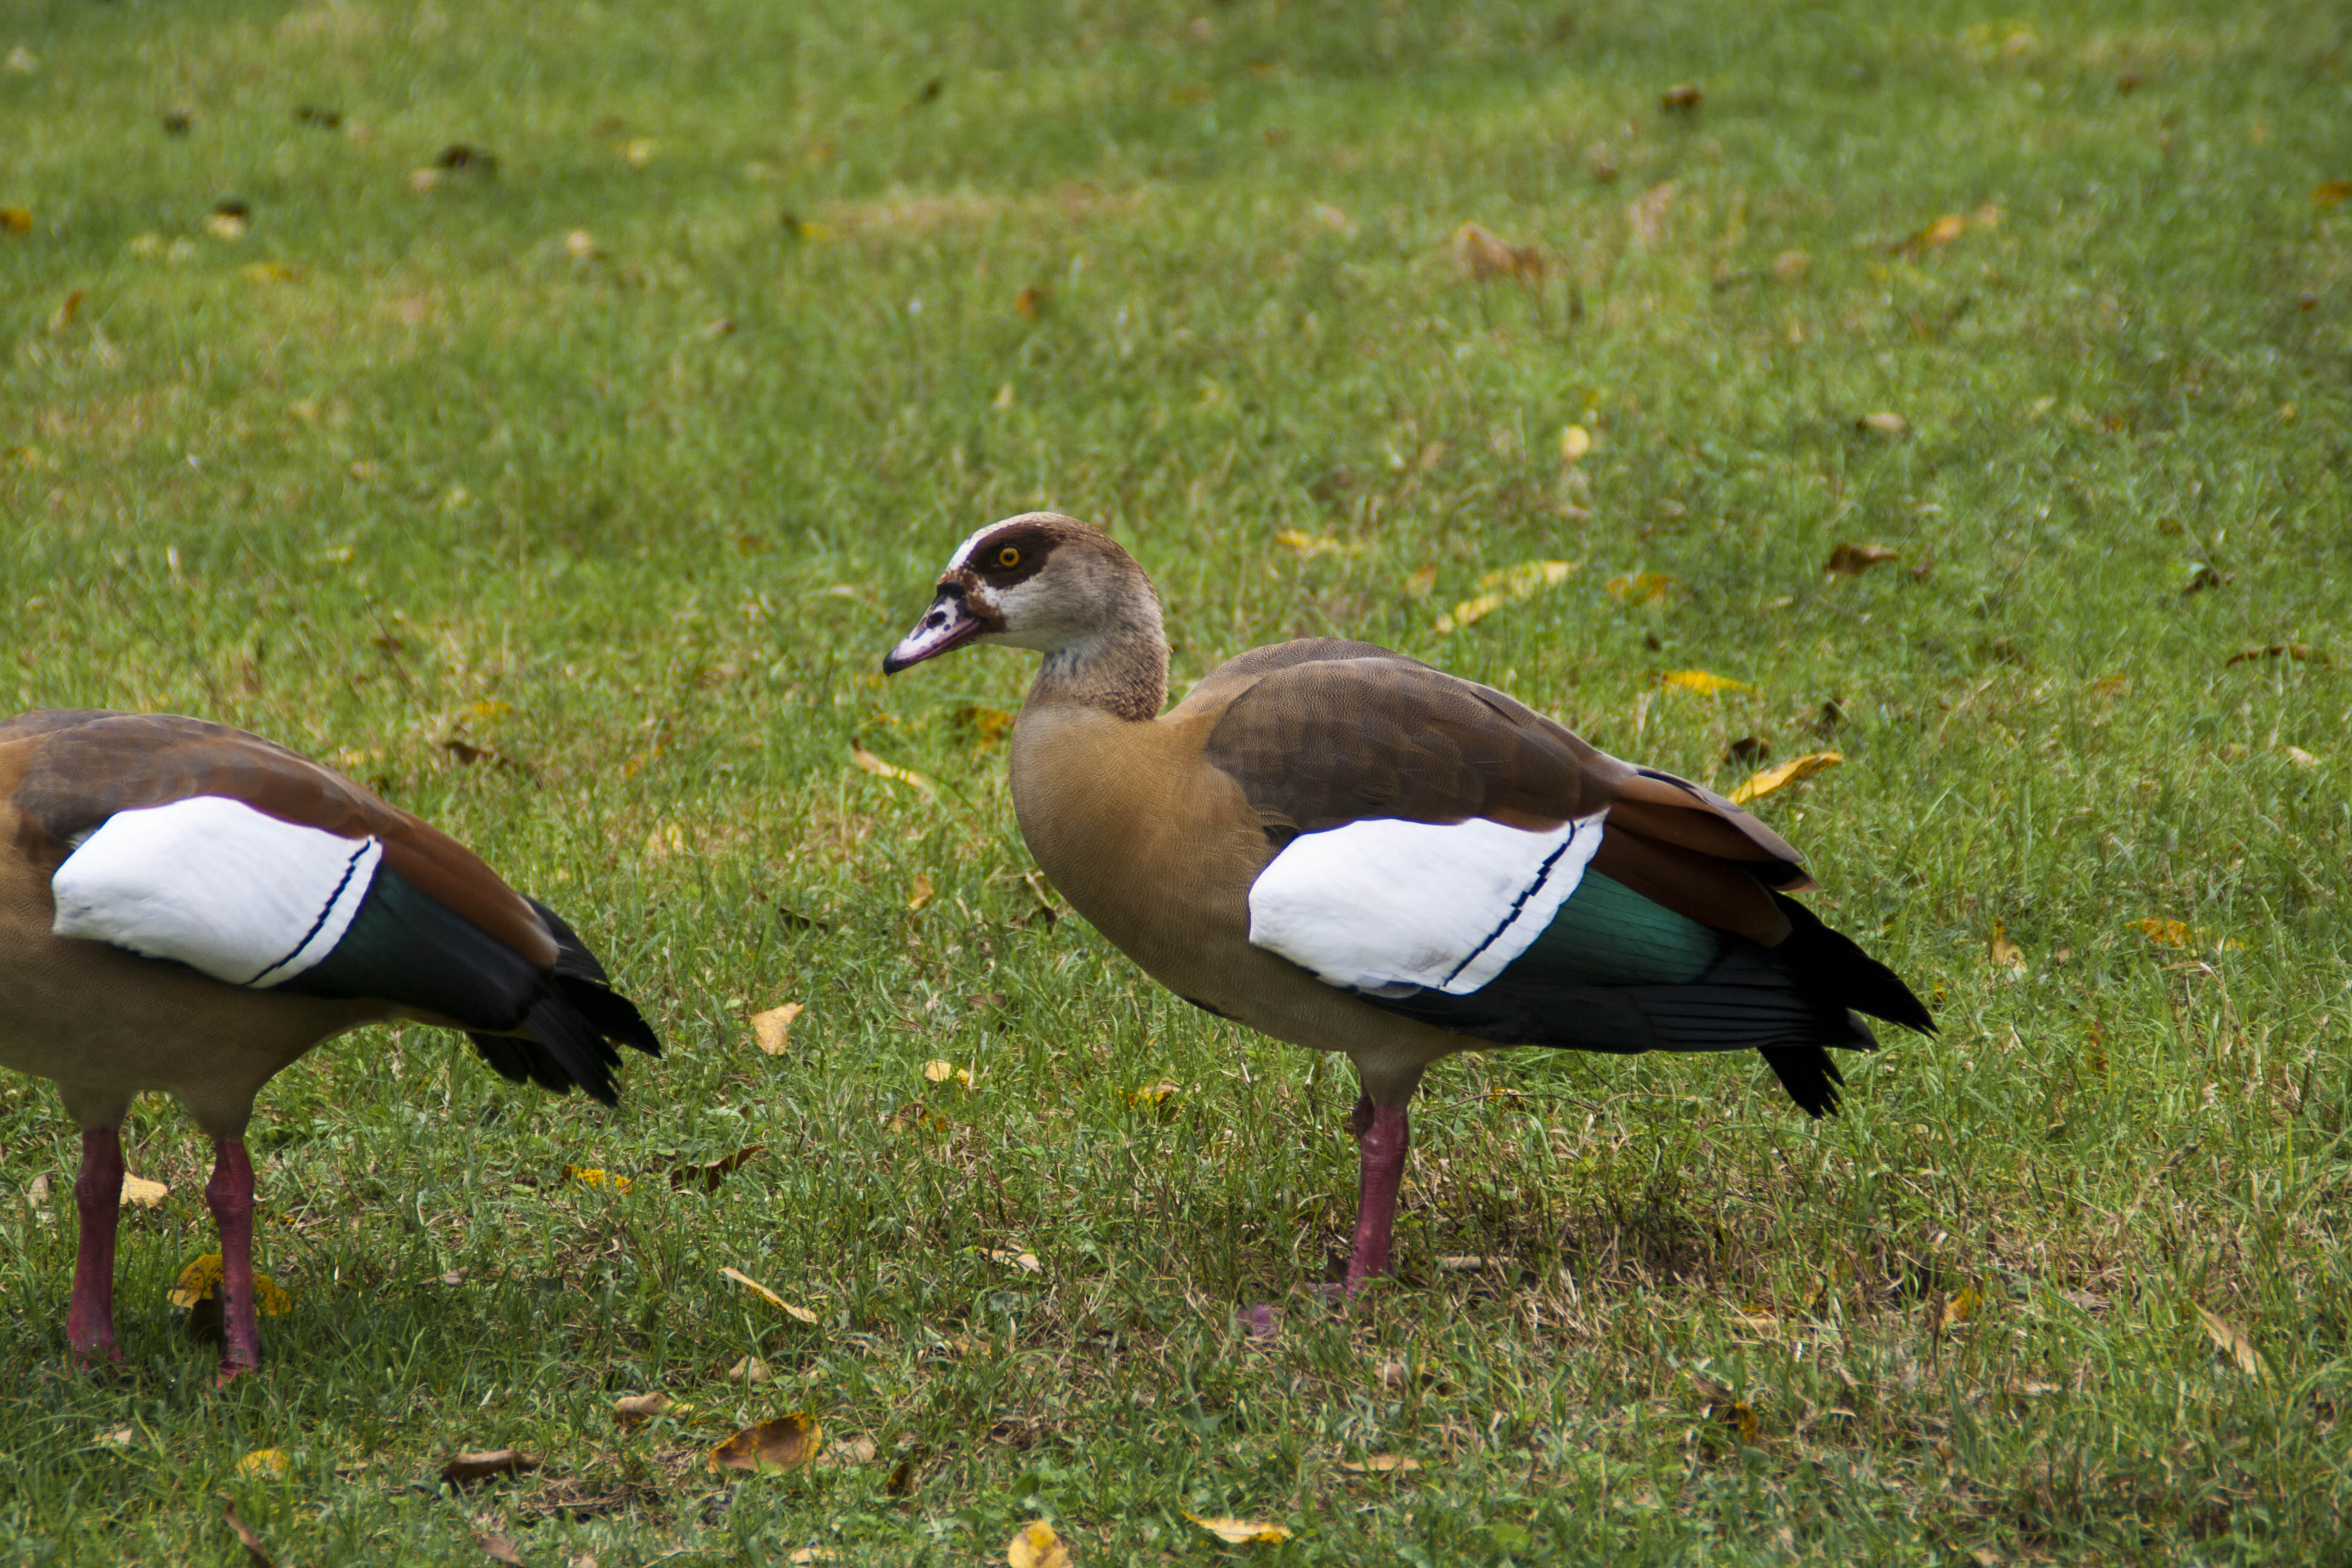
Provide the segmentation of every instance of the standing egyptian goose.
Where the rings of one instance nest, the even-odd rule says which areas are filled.
[[[1792,847],[1732,803],[1678,778],[1617,761],[1509,697],[1366,643],[1309,638],[1255,649],[1223,664],[1163,715],[1168,650],[1153,586],[1132,560],[1102,531],[1055,513],[1027,513],[982,529],[956,550],[925,616],[883,663],[890,674],[972,642],[1042,652],[1010,749],[1013,800],[1021,830],[1039,866],[1081,913],[1156,979],[1187,1001],[1276,1037],[1351,1058],[1362,1087],[1352,1118],[1361,1156],[1360,1205],[1347,1286],[1388,1270],[1391,1227],[1410,1139],[1407,1103],[1429,1065],[1456,1051],[1523,1044],[1619,1053],[1759,1049],[1799,1106],[1816,1116],[1835,1110],[1842,1077],[1824,1047],[1874,1048],[1860,1011],[1929,1032],[1931,1017],[1901,980],[1788,895],[1813,888]]]
[[[118,1358],[111,1309],[116,1219],[123,1172],[119,1129],[134,1095],[151,1089],[175,1095],[216,1146],[206,1197],[222,1237],[225,1382],[259,1363],[250,1247],[255,1177],[242,1137],[262,1085],[320,1042],[363,1024],[396,1017],[463,1030],[502,1076],[615,1103],[616,1042],[658,1056],[658,1039],[571,929],[549,909],[512,890],[474,854],[438,831],[302,756],[239,731],[186,718],[91,711],[35,711],[0,722],[0,1066],[52,1079],[82,1131],[79,1253],[67,1327],[75,1356]]]

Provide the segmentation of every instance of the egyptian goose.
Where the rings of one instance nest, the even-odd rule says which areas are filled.
[[[118,1130],[135,1094],[158,1089],[179,1098],[216,1147],[206,1198],[222,1237],[223,1383],[259,1364],[251,1250],[254,1173],[242,1136],[262,1085],[320,1042],[365,1023],[397,1017],[463,1030],[501,1076],[615,1103],[616,1042],[658,1056],[657,1037],[563,920],[509,888],[468,849],[303,756],[242,731],[186,718],[91,711],[34,711],[0,722],[0,1066],[54,1080],[82,1132],[79,1253],[67,1323],[73,1355],[118,1359],[111,1309],[116,1219],[124,1169]]]
[[[1407,1103],[1428,1067],[1454,1052],[1518,1044],[1617,1053],[1759,1049],[1796,1103],[1816,1117],[1836,1109],[1842,1076],[1824,1047],[1874,1048],[1861,1012],[1930,1032],[1931,1017],[1902,981],[1789,895],[1814,888],[1793,848],[1736,805],[1679,778],[1611,758],[1514,699],[1367,643],[1307,638],[1255,649],[1222,665],[1163,715],[1168,651],[1156,593],[1139,567],[1103,532],[1059,514],[1026,513],[981,529],[954,552],[926,615],[883,662],[892,674],[972,642],[1042,652],[1009,750],[1015,815],[1034,859],[1073,906],[1153,977],[1192,1004],[1279,1038],[1351,1058],[1359,1074],[1360,1207],[1346,1288],[1388,1270],[1392,1216],[1410,1140]]]

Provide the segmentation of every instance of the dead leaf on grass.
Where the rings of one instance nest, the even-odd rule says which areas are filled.
[[[729,1381],[744,1383],[748,1384],[762,1384],[772,1381],[772,1374],[766,1363],[757,1358],[746,1356],[734,1364],[726,1374]]]
[[[1822,568],[1825,573],[1857,575],[1876,565],[1899,559],[1898,552],[1879,544],[1854,545],[1842,542],[1834,547]]]
[[[1010,1568],[1073,1568],[1073,1560],[1066,1544],[1045,1521],[1034,1521],[1026,1525],[1006,1544],[1004,1560]]]
[[[666,1394],[655,1392],[623,1396],[614,1402],[614,1410],[615,1415],[624,1426],[637,1426],[669,1409],[673,1402]]]
[[[28,208],[8,206],[0,208],[0,230],[13,236],[21,237],[31,234],[34,225],[33,214]]]
[[[495,1532],[478,1538],[478,1544],[489,1558],[498,1563],[521,1568],[523,1561],[512,1540],[502,1532]]]
[[[1482,574],[1475,584],[1484,593],[1454,605],[1452,610],[1438,616],[1433,628],[1440,636],[1470,626],[1496,610],[1565,582],[1582,563],[1559,561],[1534,561]]]
[[[1883,410],[1862,415],[1856,421],[1857,430],[1890,438],[1902,437],[1907,431],[1907,423],[1900,414]]]
[[[1832,750],[1796,757],[1758,772],[1730,792],[1728,797],[1734,804],[1743,805],[1843,763],[1843,754]]]
[[[493,1477],[520,1475],[541,1468],[542,1460],[520,1449],[509,1447],[491,1450],[460,1452],[445,1464],[440,1472],[441,1480],[451,1484],[462,1485]]]
[[[2195,939],[2195,932],[2186,922],[2165,918],[2147,918],[2127,922],[2129,928],[2139,931],[2160,947],[2184,948],[2190,946]]]
[[[856,766],[867,773],[882,779],[906,784],[911,787],[927,802],[936,802],[938,795],[937,787],[925,775],[887,762],[857,745],[853,745],[852,757]]]
[[[275,1479],[285,1475],[289,1468],[289,1459],[282,1450],[273,1447],[252,1450],[242,1457],[236,1467],[240,1476]]]
[[[1015,728],[1018,716],[1006,710],[981,705],[969,705],[956,710],[956,719],[959,723],[973,731],[983,746],[999,742]]]
[[[1051,286],[1024,286],[1014,296],[1013,306],[1017,314],[1026,319],[1035,319],[1053,293]]]
[[[720,1158],[698,1162],[681,1162],[673,1166],[670,1174],[670,1184],[674,1190],[681,1190],[691,1184],[700,1184],[706,1192],[716,1193],[725,1177],[764,1151],[764,1145],[750,1145]]]
[[[1666,213],[1677,188],[1677,182],[1667,181],[1647,190],[1626,207],[1626,219],[1634,235],[1644,247],[1654,246],[1661,235]]]
[[[985,1248],[985,1255],[993,1261],[1016,1267],[1025,1272],[1035,1273],[1042,1271],[1042,1263],[1033,1252],[999,1248]]]
[[[781,1056],[786,1052],[790,1027],[805,1010],[805,1004],[793,1002],[763,1011],[754,1016],[751,1021],[757,1046],[765,1055]]]
[[[907,907],[909,912],[918,912],[931,901],[934,896],[933,885],[928,876],[919,873],[915,876],[910,885]]]
[[[1362,1461],[1340,1461],[1337,1467],[1341,1470],[1360,1474],[1407,1473],[1419,1470],[1422,1467],[1419,1461],[1407,1457],[1387,1454],[1367,1456]]]
[[[2337,179],[2323,182],[2315,188],[2313,199],[2315,205],[2324,209],[2337,205],[2352,195],[2352,181]]]
[[[1680,584],[1678,580],[1667,574],[1645,572],[1612,577],[1604,583],[1604,590],[1613,598],[1634,607],[1654,607],[1668,604]]]
[[[1594,439],[1583,426],[1571,424],[1563,427],[1559,437],[1559,454],[1562,465],[1574,465],[1591,450]]]
[[[2284,658],[2297,661],[2326,665],[2332,662],[2326,655],[2315,652],[2305,644],[2273,644],[2246,649],[2229,657],[2225,661],[2225,667],[2260,659]]]
[[[816,1461],[817,1465],[833,1467],[857,1466],[874,1462],[879,1453],[872,1436],[859,1436],[851,1438],[835,1441],[825,1446],[824,1453]]]
[[[1661,94],[1661,108],[1672,111],[1688,111],[1698,108],[1703,100],[1703,89],[1696,82],[1684,82],[1669,87]]]
[[[1691,1381],[1707,1407],[1705,1413],[1716,1415],[1736,1429],[1743,1442],[1754,1444],[1758,1436],[1758,1421],[1750,1406],[1738,1398],[1728,1387],[1701,1374],[1694,1373]]]
[[[2206,1332],[2219,1352],[2229,1356],[2242,1373],[2250,1376],[2260,1376],[2263,1370],[2263,1363],[2251,1338],[2244,1329],[2199,1305],[2192,1304]]]
[[[1454,234],[1453,240],[1457,266],[1470,280],[1484,283],[1500,276],[1532,280],[1542,278],[1545,265],[1541,250],[1534,246],[1515,246],[1475,222],[1465,222]]]
[[[921,1071],[923,1078],[929,1082],[938,1083],[954,1081],[968,1089],[973,1087],[975,1075],[971,1068],[961,1067],[943,1059],[934,1059],[924,1062]]]
[[[275,1568],[275,1563],[257,1535],[242,1519],[234,1506],[226,1507],[224,1517],[257,1568]]]
[[[1287,1527],[1276,1523],[1228,1517],[1205,1518],[1186,1512],[1183,1517],[1228,1543],[1278,1542],[1291,1539],[1294,1532]]]
[[[820,1320],[815,1312],[790,1302],[766,1286],[731,1267],[722,1267],[719,1272],[725,1278],[743,1287],[800,1322],[814,1325]]]
[[[1746,683],[1697,668],[1665,672],[1659,677],[1661,686],[1667,689],[1686,690],[1704,695],[1709,695],[1727,691],[1752,691],[1757,689]]]
[[[790,1470],[807,1464],[816,1452],[823,1428],[806,1414],[794,1414],[744,1427],[711,1450],[705,1466],[709,1470],[731,1469],[754,1472],[763,1469]]]
[[[223,1259],[220,1254],[204,1254],[185,1267],[165,1295],[168,1305],[193,1312],[201,1303],[217,1297],[223,1275]],[[268,1275],[257,1271],[254,1276],[255,1306],[259,1314],[276,1316],[292,1311],[293,1294],[277,1284]]]
[[[2006,937],[2003,924],[1996,920],[1988,945],[1988,957],[1994,965],[2021,973],[2028,967],[2021,947]]]
[[[158,1207],[170,1190],[168,1184],[126,1173],[122,1179],[120,1201],[120,1207]]]
[[[844,1553],[837,1549],[819,1546],[799,1548],[789,1554],[786,1560],[788,1563],[797,1565],[828,1563],[845,1561]]]

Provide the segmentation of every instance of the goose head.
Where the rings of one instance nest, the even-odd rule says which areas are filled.
[[[937,582],[935,599],[914,628],[885,657],[883,673],[890,675],[972,642],[1034,649],[1045,655],[1048,667],[1079,661],[1118,644],[1137,642],[1165,649],[1159,602],[1143,571],[1106,532],[1074,519],[1051,512],[1029,512],[979,529],[958,548]]]

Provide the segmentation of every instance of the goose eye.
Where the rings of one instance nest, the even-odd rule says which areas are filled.
[[[1001,568],[1008,569],[1017,566],[1023,558],[1021,552],[1016,547],[1007,546],[997,552],[996,562]]]

